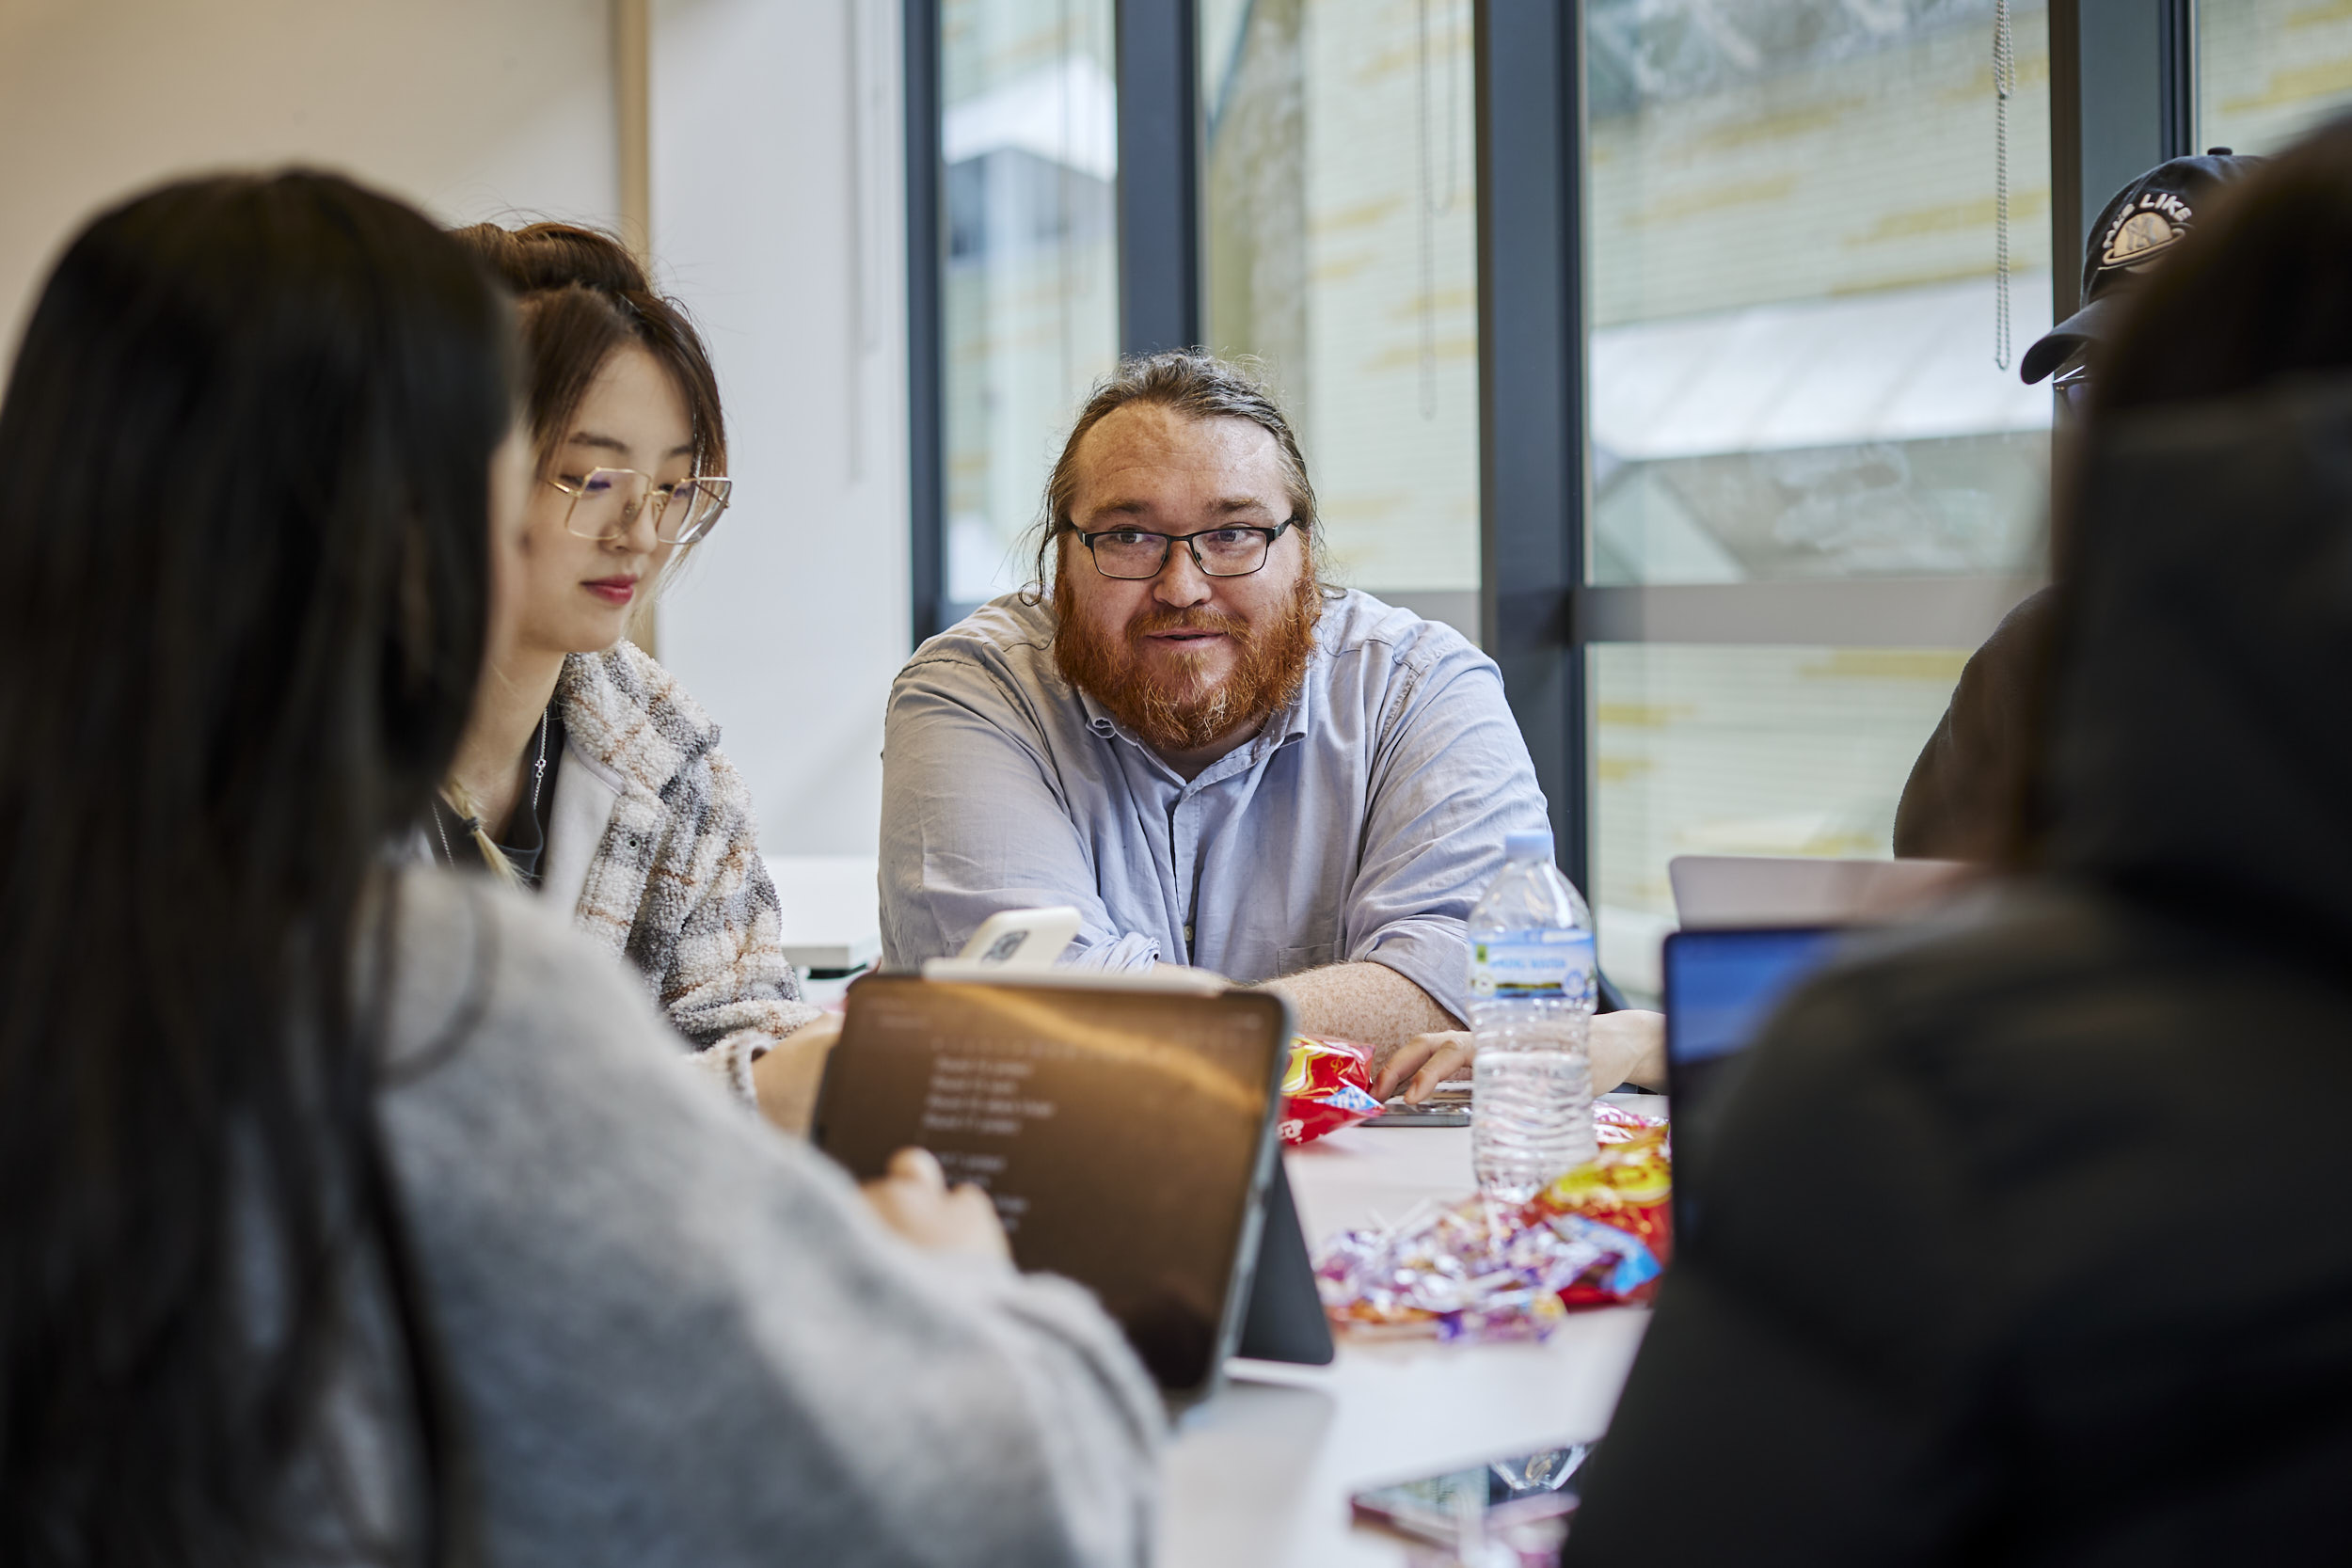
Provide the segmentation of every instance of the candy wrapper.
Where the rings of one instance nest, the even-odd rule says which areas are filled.
[[[1351,1042],[1295,1036],[1282,1088],[1286,1103],[1279,1132],[1286,1142],[1301,1145],[1379,1114],[1383,1107],[1371,1092],[1368,1049]]]
[[[1338,1325],[1359,1332],[1432,1335],[1443,1339],[1542,1338],[1574,1307],[1647,1302],[1671,1251],[1670,1148],[1664,1121],[1597,1102],[1594,1108],[1600,1157],[1565,1175],[1525,1205],[1493,1204],[1477,1196],[1447,1206],[1423,1204],[1391,1227],[1344,1232],[1326,1244],[1316,1259],[1317,1285],[1327,1312]]]
[[[1564,1174],[1533,1205],[1555,1214],[1575,1214],[1633,1239],[1652,1260],[1645,1274],[1628,1290],[1586,1278],[1561,1291],[1564,1306],[1610,1305],[1649,1300],[1655,1294],[1657,1275],[1672,1255],[1671,1152],[1666,1121],[1597,1101],[1593,1108],[1601,1155],[1596,1161]]]

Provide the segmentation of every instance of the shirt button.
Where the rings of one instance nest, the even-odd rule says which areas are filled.
[[[1185,942],[1188,945],[1193,942],[1193,927],[1189,923],[1183,927],[1183,935]]]

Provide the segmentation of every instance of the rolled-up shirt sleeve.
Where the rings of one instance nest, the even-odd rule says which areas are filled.
[[[1378,961],[1410,979],[1458,1021],[1467,1021],[1470,914],[1486,885],[1502,866],[1504,836],[1510,832],[1549,827],[1548,812],[1523,739],[1505,699],[1499,670],[1476,651],[1462,644],[1435,659],[1401,694],[1389,710],[1372,777],[1360,859],[1343,918],[1343,950],[1350,961]]]
[[[960,658],[943,657],[911,662],[895,683],[885,722],[880,879],[884,963],[899,968],[955,954],[989,916],[1005,910],[1067,904],[1080,911],[1081,928],[1064,961],[1082,968],[1143,969],[1162,956],[1152,937],[1119,929],[1099,893],[1095,872],[1044,752],[1025,716],[1025,704],[987,671]]]

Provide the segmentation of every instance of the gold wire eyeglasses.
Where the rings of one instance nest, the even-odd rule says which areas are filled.
[[[564,525],[569,533],[603,543],[628,534],[647,504],[655,506],[655,537],[663,544],[690,544],[707,535],[730,502],[732,481],[724,476],[702,476],[661,485],[650,475],[634,469],[597,467],[576,479],[566,476],[550,477],[546,483],[572,498]]]

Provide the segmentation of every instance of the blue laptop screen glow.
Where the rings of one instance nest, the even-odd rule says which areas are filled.
[[[1774,1008],[1793,987],[1828,958],[1842,934],[1833,929],[1683,931],[1672,937],[1666,968],[1666,1010],[1671,1021],[1672,1054],[1680,1063],[1699,1063],[1735,1053],[1750,1045]]]

